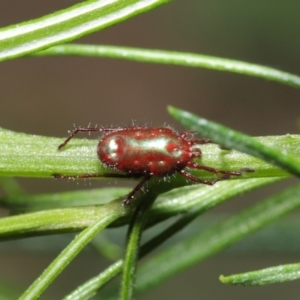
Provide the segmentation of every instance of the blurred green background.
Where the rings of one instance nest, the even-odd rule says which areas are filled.
[[[66,137],[68,130],[73,128],[73,123],[80,125],[124,126],[133,124],[157,126],[168,124],[179,130],[184,130],[167,114],[166,106],[170,104],[189,111],[254,136],[277,135],[299,132],[298,123],[300,107],[300,91],[280,84],[240,75],[201,69],[172,66],[144,64],[118,60],[76,57],[59,57],[37,58],[28,57],[5,62],[0,64],[0,126],[11,130],[40,135]],[[216,0],[207,1],[191,0],[175,0],[148,13],[86,37],[76,42],[192,52],[262,64],[300,75],[299,49],[300,1],[293,0],[284,2],[273,0],[258,1]],[[278,264],[297,261],[297,257],[281,253],[243,253],[233,255],[219,255],[181,274],[141,299],[220,299],[264,299],[268,297],[275,299],[296,299],[300,291],[298,282],[259,288],[225,286],[218,282],[218,275],[242,272]],[[69,237],[57,237],[58,245],[52,249],[40,245],[41,241],[47,243],[47,239],[4,243],[0,244],[0,278],[24,289],[34,280],[66,244]],[[65,1],[11,0],[0,2],[0,26],[2,27],[41,16],[69,6],[79,1]],[[81,254],[46,293],[50,299],[56,299],[87,278],[98,273],[105,264],[92,251]],[[27,192],[34,193],[88,188],[85,183],[79,184],[47,179],[22,179],[18,180]],[[263,193],[242,197],[221,209],[227,211],[249,205],[272,191],[269,187]],[[91,187],[97,187],[98,183],[93,182]]]

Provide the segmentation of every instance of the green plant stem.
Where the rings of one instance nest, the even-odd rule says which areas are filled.
[[[148,214],[153,203],[154,203],[155,197],[153,193],[150,193],[141,203],[137,208],[135,213],[129,226],[128,235],[126,254],[124,260],[122,281],[120,295],[120,300],[130,300],[134,298],[137,267],[137,263],[139,254],[140,246],[140,242],[143,230],[146,223]]]
[[[171,65],[177,65],[191,67],[196,67],[242,74],[274,81],[295,87],[300,88],[300,77],[283,71],[272,68],[240,61],[204,55],[192,53],[146,49],[115,46],[95,45],[66,44],[68,45],[59,45],[33,55],[40,56],[63,55],[76,55],[98,57],[104,57],[141,62],[155,63]]]

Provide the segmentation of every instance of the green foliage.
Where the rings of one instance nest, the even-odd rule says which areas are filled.
[[[64,249],[22,295],[19,299],[37,299],[66,267],[98,233],[108,227],[123,226],[129,224],[126,253],[123,259],[118,260],[97,276],[93,277],[70,293],[65,299],[86,299],[91,297],[122,271],[120,299],[133,299],[135,294],[147,291],[177,273],[209,257],[248,235],[264,227],[300,206],[300,186],[296,185],[191,237],[183,239],[175,246],[168,247],[158,252],[137,269],[137,260],[151,252],[190,223],[197,217],[212,208],[239,195],[294,175],[300,177],[299,136],[293,135],[253,138],[174,107],[169,107],[169,113],[190,130],[197,132],[230,150],[219,149],[217,145],[204,145],[202,164],[228,170],[236,170],[251,167],[253,172],[245,172],[241,178],[217,183],[213,188],[201,185],[188,186],[187,182],[177,175],[168,182],[150,179],[148,193],[139,192],[136,200],[131,206],[122,206],[122,199],[130,189],[112,188],[42,195],[25,195],[11,177],[51,177],[55,174],[66,174],[79,175],[86,172],[102,174],[105,170],[94,152],[96,140],[75,139],[62,151],[56,150],[61,141],[57,138],[28,135],[0,129],[0,185],[7,195],[1,199],[1,206],[8,208],[12,215],[0,219],[0,236],[2,240],[23,238],[31,236],[55,234],[66,232],[80,232],[69,245]],[[97,1],[86,1],[69,8],[38,19],[0,29],[0,61],[28,55],[40,56],[61,55],[103,56],[118,59],[192,67],[207,68],[258,77],[299,88],[300,80],[298,76],[267,67],[232,60],[189,53],[119,47],[91,45],[59,45],[126,20],[166,2],[166,0],[107,0]],[[220,278],[225,283],[258,285],[298,279],[298,264],[294,264]],[[141,237],[145,229],[167,220],[174,222],[141,246]],[[16,294],[3,287],[0,292],[7,299],[14,299]],[[102,298],[115,297],[116,286],[112,286],[111,290],[106,291]],[[209,179],[212,175],[196,170],[194,175]],[[180,216],[173,221],[173,216]]]

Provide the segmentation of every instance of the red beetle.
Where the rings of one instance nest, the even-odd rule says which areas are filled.
[[[229,178],[229,176],[239,176],[243,173],[215,169],[210,167],[204,166],[192,161],[195,158],[201,157],[201,150],[194,145],[211,143],[211,141],[204,139],[193,139],[192,133],[186,132],[179,134],[175,131],[167,127],[161,127],[145,128],[139,127],[117,128],[77,127],[70,135],[57,149],[61,149],[79,132],[93,132],[95,131],[104,133],[97,146],[97,154],[100,161],[106,166],[111,169],[120,171],[126,174],[105,173],[101,174],[63,175],[55,174],[55,178],[80,178],[103,177],[134,178],[142,178],[138,185],[125,197],[124,204],[128,204],[138,190],[153,176],[161,177],[168,176],[178,172],[183,176],[192,181],[209,185],[212,185],[218,181]],[[200,169],[217,174],[224,174],[212,181],[200,179],[187,172],[186,167],[193,169]]]

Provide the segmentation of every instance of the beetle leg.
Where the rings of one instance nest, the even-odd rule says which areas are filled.
[[[123,203],[125,206],[129,204],[130,204],[130,203],[136,192],[138,192],[142,187],[151,177],[152,176],[148,174],[144,176],[141,180],[133,189],[126,197],[123,202]]]
[[[190,141],[193,145],[201,144],[201,145],[203,144],[214,143],[214,142],[208,139],[193,139],[194,138],[193,137],[196,133],[192,131],[187,131],[180,134],[180,138],[184,140],[188,140],[187,138],[187,137],[191,136],[193,138],[188,141]]]
[[[230,178],[229,177],[229,175],[224,174],[224,175],[220,177],[215,179],[216,180],[205,180],[198,178],[184,170],[181,170],[179,171],[181,175],[190,180],[195,182],[204,184],[209,185],[213,185],[217,182],[222,180]]]
[[[193,169],[205,170],[206,171],[216,174],[221,174],[233,176],[241,176],[242,174],[242,172],[231,171],[221,170],[206,166],[197,164],[198,163],[192,162],[191,161],[187,163],[187,166]]]
[[[131,174],[132,175],[124,174],[105,173],[101,174],[92,174],[86,173],[88,174],[76,175],[52,174],[54,178],[63,179],[71,179],[92,178],[109,177],[120,178],[139,178],[142,176]],[[148,175],[143,176],[141,180],[126,197],[123,202],[124,205],[128,205],[134,196],[136,192],[138,192],[142,187],[145,183],[147,181],[150,179],[151,175],[147,174]]]
[[[53,174],[54,179],[55,178],[62,179],[73,179],[90,178],[94,178],[107,177],[126,178],[138,178],[142,176],[123,174],[105,173],[100,174],[94,173],[86,173],[88,174],[74,175],[57,174]]]
[[[123,129],[117,128],[107,128],[89,127],[82,127],[78,126],[80,127],[75,128],[70,134],[68,138],[61,144],[58,147],[59,150],[67,145],[67,144],[77,133],[82,132],[106,132],[122,130]]]

